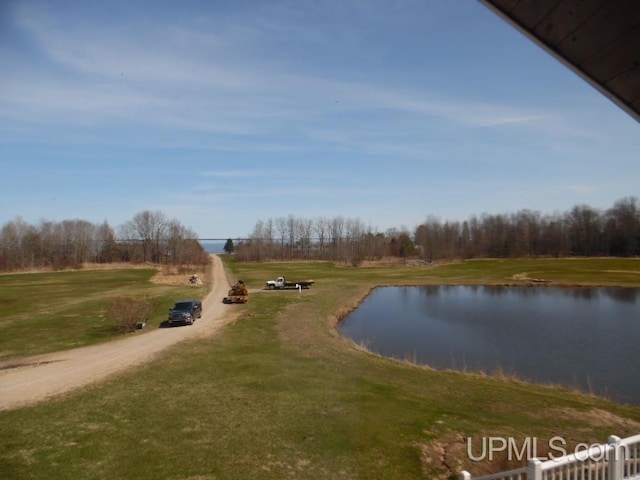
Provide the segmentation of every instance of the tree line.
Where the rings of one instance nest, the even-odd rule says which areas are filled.
[[[378,232],[358,219],[341,217],[298,218],[293,215],[257,222],[248,239],[235,247],[237,259],[248,261],[289,260],[299,259],[338,261],[355,265],[365,260],[378,260],[384,257],[418,257],[427,261],[464,258],[560,256],[640,256],[640,210],[637,197],[623,197],[611,207],[603,210],[584,205],[576,205],[567,212],[547,214],[524,209],[514,213],[474,215],[463,221],[445,221],[431,215],[411,232],[404,228],[388,230],[384,233]]]
[[[85,220],[43,221],[36,225],[29,224],[19,217],[6,223],[0,231],[0,271],[11,271],[35,268],[50,268],[54,269],[77,268],[88,262],[104,263],[121,262],[151,262],[157,264],[205,264],[208,259],[194,232],[181,224],[178,220],[168,218],[160,211],[144,211],[139,213],[116,230],[105,221],[101,224],[94,224]]]
[[[332,218],[322,217],[313,219],[297,218],[293,215],[283,217],[271,218],[265,221],[258,221],[248,239],[239,243],[235,248],[236,258],[241,261],[260,261],[305,259],[342,261],[356,263],[364,259],[380,258],[389,254],[389,240],[387,235],[373,231],[371,227],[364,224],[360,219],[346,218],[338,216]],[[408,234],[403,234],[406,238],[410,241]]]
[[[523,210],[514,213],[474,215],[463,221],[449,221],[430,216],[411,232],[405,227],[380,232],[356,218],[335,217],[299,218],[291,215],[258,221],[248,239],[232,247],[239,261],[302,260],[328,260],[357,265],[366,260],[379,260],[386,257],[419,258],[429,261],[444,259],[495,257],[570,256],[640,256],[640,209],[637,197],[625,197],[603,210],[580,204],[563,213],[543,214],[537,211]],[[169,219],[161,211],[146,211],[134,215],[132,219],[115,229],[106,222],[96,224],[83,220],[45,221],[33,226],[18,217],[4,225],[0,231],[0,271],[12,271],[33,268],[76,268],[87,262],[107,263],[118,262],[151,262],[157,264],[206,264],[208,258],[195,233],[175,219]]]

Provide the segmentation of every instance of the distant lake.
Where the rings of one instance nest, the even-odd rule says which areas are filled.
[[[640,405],[640,289],[622,288],[571,288],[460,286],[437,286],[433,287],[384,287],[375,289],[360,306],[338,325],[338,331],[343,335],[381,355],[413,361],[441,369],[453,369],[492,374],[498,372],[532,382],[563,385],[604,396],[620,402]]]
[[[200,242],[205,251],[204,252],[217,254],[224,253],[224,248],[225,242],[212,242],[202,241]]]

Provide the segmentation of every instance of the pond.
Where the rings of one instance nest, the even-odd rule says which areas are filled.
[[[378,354],[439,368],[512,376],[531,382],[563,385],[606,397],[619,402],[640,405],[640,289],[622,288],[567,288],[468,286],[436,286],[432,287],[383,287],[374,289],[361,305],[338,325],[338,332]]]

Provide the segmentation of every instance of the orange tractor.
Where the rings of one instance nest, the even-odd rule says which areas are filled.
[[[243,281],[239,279],[236,284],[232,286],[228,293],[227,297],[223,298],[223,303],[227,304],[238,303],[246,303],[248,300],[248,291]]]

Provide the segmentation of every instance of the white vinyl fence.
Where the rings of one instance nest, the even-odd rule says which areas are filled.
[[[468,472],[464,471],[459,476],[459,480],[640,480],[640,434],[623,439],[616,436],[611,436],[606,444],[595,445],[572,454],[544,461],[535,458],[529,462],[528,466],[508,471],[480,477],[472,477]]]

